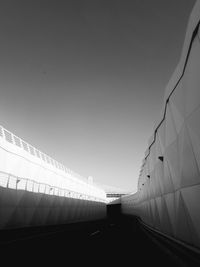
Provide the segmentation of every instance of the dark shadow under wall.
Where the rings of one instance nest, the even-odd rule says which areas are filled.
[[[6,266],[14,266],[10,264],[14,259],[15,265],[24,266],[60,266],[102,266],[148,266],[200,266],[200,265],[184,265],[184,261],[180,260],[172,255],[169,255],[168,250],[165,251],[159,243],[154,242],[152,238],[146,232],[137,217],[129,217],[121,215],[121,207],[118,203],[117,205],[108,205],[107,214],[107,218],[103,220],[73,224],[31,228],[0,232],[1,241],[9,237],[10,243],[2,243],[0,247],[2,262],[5,256]]]
[[[118,221],[121,217],[121,205],[120,203],[118,204],[108,204],[107,207],[107,219],[110,221]]]

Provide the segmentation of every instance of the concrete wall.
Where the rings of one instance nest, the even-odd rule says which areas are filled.
[[[162,232],[196,247],[200,247],[200,143],[200,31],[198,27],[200,16],[200,1],[197,1],[189,20],[186,36],[180,61],[166,89],[163,109],[159,121],[156,123],[153,134],[149,141],[149,145],[145,153],[145,157],[142,163],[138,184],[138,192],[134,194],[122,198],[122,213],[138,215],[145,223]]]
[[[22,140],[0,126],[0,229],[16,228],[34,226],[51,225],[94,220],[101,219],[106,217],[106,194],[103,190],[67,168],[61,164]]]
[[[29,191],[11,189],[0,187],[0,229],[16,228],[32,226],[53,225],[84,221],[88,221],[105,218],[106,214],[106,206],[104,203],[65,197],[55,196],[39,193],[27,192]]]

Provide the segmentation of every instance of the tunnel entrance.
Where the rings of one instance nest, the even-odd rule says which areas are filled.
[[[118,221],[121,217],[122,216],[121,211],[121,205],[120,203],[118,204],[108,204],[107,207],[107,217],[109,221]]]

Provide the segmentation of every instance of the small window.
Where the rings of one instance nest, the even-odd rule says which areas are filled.
[[[59,189],[57,188],[55,188],[54,195],[58,195],[57,196],[59,195]]]
[[[6,141],[7,141],[11,143],[13,143],[12,136],[12,134],[4,129],[4,133]]]
[[[57,170],[59,167],[59,163],[56,161],[55,160],[56,166]]]
[[[17,183],[17,178],[13,176],[10,176],[9,179],[8,184],[8,188],[16,189]]]
[[[15,136],[12,137],[14,137],[14,141],[15,145],[18,145],[16,146],[21,147],[21,142],[19,138]]]
[[[46,185],[45,190],[45,194],[50,194],[50,186],[48,185]]]
[[[43,153],[41,153],[42,160],[45,161],[45,157]]]
[[[24,150],[28,152],[29,152],[27,142],[26,144],[23,140],[22,142],[22,145]]]
[[[38,193],[39,191],[39,184],[35,182],[34,181],[33,188],[33,192]]]
[[[47,163],[51,164],[50,163],[50,160],[48,156],[46,155],[45,154]]]
[[[8,183],[8,178],[9,180],[8,174],[0,173],[0,186],[3,187],[7,187]]]
[[[36,155],[39,159],[40,157],[40,152],[37,150],[35,150]]]
[[[34,149],[32,146],[29,146],[30,153],[35,156]]]
[[[46,185],[44,184],[40,184],[39,187],[39,193],[45,193],[45,189]]]
[[[3,137],[3,130],[1,126],[0,129],[0,136]]]
[[[54,194],[54,187],[50,187],[50,191],[49,194],[52,195]]]
[[[32,192],[33,190],[33,181],[27,180],[26,188],[27,190],[28,191]]]
[[[54,161],[51,157],[50,160],[51,165],[55,166],[54,165]]]

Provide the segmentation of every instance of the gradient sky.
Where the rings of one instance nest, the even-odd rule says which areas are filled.
[[[182,47],[188,18],[195,1],[179,0],[70,0],[63,1],[55,0],[33,1],[25,0],[8,0],[0,2],[0,124],[73,170],[86,177],[91,175],[96,183],[107,184],[130,191],[136,190],[139,171],[144,154],[147,147],[147,141],[152,132],[153,125],[160,111],[163,101],[164,89],[178,62]]]

